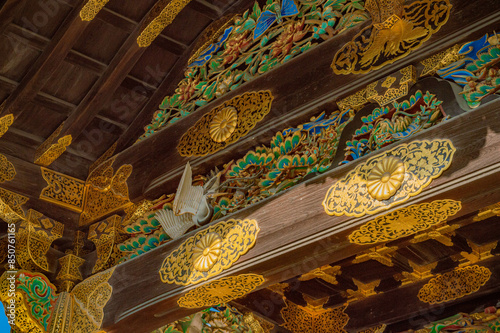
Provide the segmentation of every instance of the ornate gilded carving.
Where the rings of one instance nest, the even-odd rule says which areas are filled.
[[[351,108],[358,110],[366,104],[370,102],[375,102],[382,106],[392,103],[398,99],[407,95],[410,89],[416,81],[416,70],[413,65],[409,65],[381,80],[373,82],[363,89],[337,102],[339,108],[343,111],[349,110]],[[397,87],[393,84],[397,81]]]
[[[8,131],[9,127],[13,124],[14,118],[13,114],[8,114],[0,118],[0,137],[1,137]],[[0,105],[0,111],[4,110],[3,109],[4,104],[2,102],[2,105]]]
[[[260,333],[271,333],[275,326],[271,323],[264,319],[255,315],[251,312],[248,312],[243,315],[243,320],[246,325],[253,331],[251,332]]]
[[[420,280],[429,278],[433,276],[432,271],[436,266],[438,262],[434,262],[426,265],[419,265],[408,259],[409,266],[410,265],[414,271],[410,272],[403,271],[400,277],[396,278],[402,282],[402,285],[404,285],[420,281]]]
[[[42,199],[62,206],[78,212],[82,212],[85,192],[85,182],[81,180],[41,167],[42,176],[48,185],[41,191],[40,198]]]
[[[421,61],[421,63],[424,67],[421,73],[420,72],[420,77],[431,75],[434,75],[438,70],[443,68],[463,58],[465,56],[459,53],[461,46],[457,44],[450,48],[446,50],[440,52],[432,56]]]
[[[500,216],[500,203],[496,203],[496,204],[491,205],[484,208],[480,209],[476,216],[472,219],[476,222],[484,220],[494,216]]]
[[[367,283],[363,283],[355,279],[353,279],[354,284],[357,286],[357,290],[347,289],[348,298],[348,302],[352,302],[360,300],[373,295],[377,294],[377,291],[375,291],[375,288],[379,286],[380,282],[380,280],[375,280],[371,282]]]
[[[476,265],[454,269],[453,271],[441,274],[431,280],[421,288],[418,294],[418,298],[423,302],[434,304],[441,303],[461,298],[477,291],[490,279],[492,273],[488,268]]]
[[[190,291],[178,300],[179,306],[187,308],[196,308],[207,307],[222,303],[226,303],[234,299],[245,296],[259,286],[264,283],[265,280],[263,276],[255,274],[242,274],[242,275],[226,277],[202,286]]]
[[[238,115],[237,110],[233,107],[227,107],[220,110],[214,117],[210,124],[210,134],[212,138],[215,142],[223,142],[227,140],[232,134],[236,128],[238,120]]]
[[[269,113],[273,97],[270,91],[260,91],[247,93],[237,96],[232,99],[213,109],[208,113],[203,116],[200,120],[181,137],[177,148],[181,156],[203,156],[210,153],[214,153],[237,141],[244,136],[260,121]],[[237,120],[234,131],[224,140],[218,142],[214,140],[211,134],[211,126],[217,118],[219,113],[228,109],[237,111]],[[217,136],[217,140],[225,136]],[[234,117],[229,120],[234,122]],[[230,132],[225,131],[226,135]]]
[[[385,331],[386,325],[387,324],[382,324],[363,330],[356,332],[358,333],[382,333]]]
[[[85,260],[75,255],[71,254],[68,254],[58,259],[61,267],[57,276],[56,275],[56,280],[61,280],[61,286],[60,290],[63,291],[70,292],[74,285],[78,282],[84,280],[79,269],[85,262]]]
[[[98,13],[99,11],[103,9],[105,5],[110,1],[108,0],[88,0],[84,7],[82,8],[80,12],[80,16],[83,21],[92,21]]]
[[[314,308],[309,305],[305,307],[297,305],[287,300],[286,301],[286,306],[281,310],[281,314],[285,322],[284,327],[294,333],[308,333],[312,332],[319,333],[343,333],[347,331],[343,329],[347,324],[349,320],[349,316],[343,311],[347,308],[344,306],[332,309]]]
[[[373,214],[401,203],[418,194],[436,178],[440,176],[450,165],[455,149],[450,140],[437,140],[431,141],[423,140],[400,145],[383,153],[370,158],[366,162],[359,165],[336,183],[327,191],[323,205],[327,214],[339,216],[343,215],[360,217],[366,214]],[[381,201],[373,199],[368,193],[367,188],[368,177],[374,166],[387,156],[393,156],[398,157],[404,162],[406,171],[403,183],[399,189],[390,199]]]
[[[167,26],[171,24],[176,17],[181,11],[191,0],[171,0],[163,9],[159,15],[153,19],[141,33],[139,37],[137,38],[137,42],[140,47],[146,47],[150,45],[156,38]]]
[[[351,243],[361,244],[372,244],[390,241],[409,236],[437,225],[446,221],[447,218],[456,214],[461,208],[461,202],[452,200],[437,200],[432,202],[413,205],[395,211],[368,222],[348,236]]]
[[[201,231],[188,239],[165,259],[159,272],[161,279],[164,283],[175,283],[180,285],[197,284],[219,274],[226,269],[230,268],[239,258],[250,250],[254,245],[260,230],[255,220],[237,220],[231,219],[219,223]],[[195,248],[199,241],[209,234],[213,234],[218,236],[222,241],[220,248],[220,255],[212,266],[212,267],[205,271],[197,270],[194,259],[196,254]]]
[[[64,225],[58,222],[46,217],[42,214],[30,208],[28,218],[21,223],[17,235],[18,242],[17,261],[23,269],[34,271],[38,270],[49,271],[49,266],[46,255],[53,241],[63,236]]]
[[[386,266],[392,267],[393,265],[392,258],[398,248],[396,247],[387,247],[383,245],[371,248],[364,253],[357,255],[353,262],[354,263],[359,263],[364,262],[370,260],[375,260],[382,264]]]
[[[47,167],[57,159],[61,154],[65,152],[67,147],[71,144],[72,140],[72,135],[67,135],[59,138],[57,142],[53,144],[54,140],[59,136],[63,128],[64,124],[63,122],[49,137],[43,144],[38,147],[35,153],[35,158],[34,163]]]
[[[128,187],[126,182],[133,169],[131,165],[122,165],[114,174],[113,164],[116,158],[111,158],[98,166],[89,176],[86,182],[86,193],[83,212],[80,216],[79,224],[83,226],[108,214],[131,205],[128,194]]]
[[[366,6],[373,20],[373,24],[359,32],[352,40],[342,47],[336,54],[331,65],[333,71],[337,74],[358,74],[365,73],[382,67],[406,56],[413,50],[418,48],[435,33],[447,22],[451,7],[449,0],[430,0],[416,1],[403,7],[403,0],[384,1],[380,0],[368,0]]]
[[[92,273],[95,273],[113,266],[117,264],[119,260],[123,255],[121,251],[118,248],[118,244],[127,238],[122,234],[121,223],[121,217],[117,215],[114,215],[103,221],[94,224],[90,226],[88,239],[94,242],[96,246],[97,255],[97,259],[92,271]]]
[[[219,259],[221,254],[222,240],[218,234],[214,233],[208,233],[198,241],[195,245],[193,249],[193,264],[195,269],[202,272],[205,272],[211,269]]]
[[[23,219],[24,219],[25,214],[21,206],[27,202],[28,198],[10,191],[0,188],[0,218],[8,223],[14,223]]]
[[[373,168],[367,178],[367,191],[375,200],[386,200],[393,196],[399,188],[400,188],[405,176],[405,167],[403,162],[400,158],[393,156],[387,156],[378,162]]]
[[[15,169],[13,164],[7,160],[7,159],[4,155],[0,154],[0,183],[11,180],[15,177],[16,173]]]
[[[467,241],[472,251],[470,253],[463,251],[459,254],[465,259],[459,266],[467,265],[470,264],[474,264],[478,262],[492,257],[494,255],[490,252],[497,247],[498,241],[494,241],[494,242],[482,245],[478,245],[467,239]]]
[[[132,224],[136,222],[137,220],[142,218],[150,211],[154,204],[154,202],[147,200],[142,200],[142,201],[136,204],[134,204],[124,209],[126,214],[126,215],[123,220],[123,226],[127,226]]]
[[[67,333],[81,333],[96,332],[101,326],[104,316],[104,308],[111,297],[113,288],[108,282],[114,272],[114,268],[106,271],[93,275],[77,285],[73,290],[71,294],[73,296],[72,311],[72,317],[71,330]]]
[[[16,288],[15,295],[15,328],[21,332],[43,333],[47,332],[57,298],[55,291],[55,286],[42,274],[20,270],[14,275]],[[9,286],[11,281],[7,279],[12,277],[11,273],[5,272],[0,279],[0,298],[5,305],[9,304],[12,297],[9,292]]]
[[[302,275],[297,279],[300,281],[308,281],[315,278],[319,278],[328,283],[336,285],[339,282],[336,280],[336,276],[341,274],[341,266],[335,266],[325,265],[314,270],[308,273]]]
[[[432,226],[430,230],[421,233],[416,235],[410,242],[415,243],[423,242],[430,239],[433,239],[441,243],[446,246],[453,246],[453,243],[451,237],[455,235],[455,230],[459,228],[459,225],[448,225],[447,224],[440,226]]]
[[[20,332],[46,333],[97,333],[101,326],[104,315],[103,309],[111,296],[112,288],[108,281],[112,276],[114,268],[88,278],[73,289],[72,293],[64,292],[56,295],[56,287],[42,274],[21,270],[16,273],[16,318],[15,323]],[[0,296],[3,302],[8,302],[10,298],[7,292],[9,287],[8,272],[0,278]]]

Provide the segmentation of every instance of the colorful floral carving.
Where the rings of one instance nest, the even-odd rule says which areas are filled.
[[[487,34],[480,39],[464,44],[458,52],[459,55],[464,56],[464,58],[457,61],[448,66],[437,71],[438,75],[444,78],[452,80],[463,87],[463,92],[461,93],[471,108],[479,106],[482,100],[489,95],[496,94],[500,89],[500,70],[498,64],[500,60],[500,42],[498,33],[491,36]]]
[[[447,118],[441,105],[443,101],[439,101],[436,96],[427,91],[424,96],[421,91],[417,91],[411,98],[400,103],[394,102],[393,107],[387,106],[380,108],[375,108],[370,115],[361,118],[363,122],[363,126],[355,131],[355,134],[351,140],[346,142],[346,147],[345,160],[341,163],[346,163],[386,146],[392,143],[406,138],[422,130],[437,124]]]
[[[165,97],[149,125],[145,127],[145,133],[139,140],[149,136],[159,129],[187,115],[217,98],[277,66],[282,64],[335,35],[368,19],[368,15],[361,0],[342,0],[294,1],[299,14],[280,17],[278,24],[273,24],[256,38],[252,38],[252,32],[264,11],[275,12],[282,1],[268,0],[262,9],[257,2],[252,9],[235,18],[232,26],[226,28],[223,38],[211,52],[210,47],[203,54],[209,55],[202,61],[194,61],[173,95]]]

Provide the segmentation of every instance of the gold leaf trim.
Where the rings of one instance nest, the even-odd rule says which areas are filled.
[[[476,265],[456,269],[450,272],[438,276],[432,279],[419,290],[418,297],[423,303],[436,304],[458,299],[478,291],[490,278],[492,273],[488,268]]]
[[[339,216],[343,215],[360,217],[366,214],[374,214],[404,202],[410,198],[417,195],[435,179],[439,177],[451,164],[453,156],[456,150],[450,140],[422,140],[400,145],[392,149],[368,159],[365,163],[360,164],[353,170],[334,184],[328,191],[323,202],[326,214]],[[406,171],[403,183],[399,189],[390,199],[381,201],[373,199],[367,192],[367,178],[374,166],[387,156],[397,156],[404,162]]]
[[[48,186],[41,190],[40,198],[46,201],[51,202],[56,204],[78,212],[82,212],[85,192],[85,182],[79,179],[41,167],[42,176],[47,183]]]
[[[270,91],[260,91],[258,92],[250,92],[237,96],[232,99],[213,109],[202,117],[199,121],[182,136],[177,147],[178,151],[181,156],[204,156],[218,151],[237,141],[244,136],[260,122],[270,111],[273,97]],[[237,122],[235,130],[225,141],[219,142],[214,141],[210,133],[211,125],[218,113],[227,108],[234,108],[237,112]]]
[[[9,114],[0,118],[0,137],[1,137],[8,131],[9,127],[13,124],[14,120],[14,118],[13,114]],[[0,111],[2,111],[4,106],[3,103],[0,107]]]
[[[344,306],[332,309],[311,309],[309,305],[306,307],[299,306],[285,299],[286,305],[281,311],[281,314],[285,322],[284,327],[294,333],[308,333],[312,332],[319,333],[343,333],[347,331],[344,328],[347,324],[350,318],[345,312],[346,307]]]
[[[255,274],[242,274],[244,275],[232,276],[220,279],[192,290],[178,300],[179,306],[186,308],[198,308],[212,306],[217,304],[226,303],[238,298],[242,297],[249,293],[259,286],[264,283],[265,280],[263,276]]]
[[[390,241],[415,234],[446,221],[446,219],[460,211],[462,207],[460,201],[448,200],[438,200],[428,203],[418,204],[403,208],[377,218],[365,224],[348,236],[351,243],[363,245]]]
[[[379,19],[386,19],[382,22],[373,24],[365,28],[356,35],[353,40],[344,45],[335,55],[331,65],[335,74],[363,74],[380,68],[395,61],[407,56],[413,50],[417,49],[444,25],[448,20],[452,5],[448,0],[422,0],[404,6],[404,13],[398,13],[392,8],[384,8],[388,12]],[[370,14],[373,18],[381,15],[372,10],[379,9],[377,5],[371,8]],[[390,7],[393,3],[387,2],[384,7]]]
[[[84,21],[92,21],[96,16],[104,7],[109,1],[110,0],[89,0],[81,10],[80,13],[80,18]]]
[[[16,175],[16,171],[14,165],[10,162],[8,160],[4,155],[0,154],[0,183],[7,181],[11,181]]]
[[[231,267],[239,258],[250,250],[256,242],[258,234],[260,230],[255,220],[237,220],[231,219],[225,222],[224,221],[199,232],[188,239],[165,259],[159,271],[162,282],[167,283],[173,283],[181,285],[197,284],[219,274],[223,271]],[[220,249],[220,256],[210,269],[203,271],[196,269],[193,260],[195,253],[195,247],[198,242],[210,233],[216,234],[223,240]]]
[[[153,19],[141,33],[139,37],[137,38],[137,42],[140,47],[148,47],[168,25],[170,25],[176,17],[182,10],[185,6],[191,2],[191,0],[171,0],[164,8],[158,16]]]

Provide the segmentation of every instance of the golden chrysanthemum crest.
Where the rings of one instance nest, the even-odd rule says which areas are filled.
[[[220,222],[201,231],[189,238],[165,259],[159,271],[162,282],[167,283],[173,283],[181,285],[197,284],[219,274],[233,265],[241,256],[245,254],[255,245],[258,234],[260,230],[255,220],[231,220]]]
[[[401,144],[392,149],[372,157],[365,162],[358,165],[345,176],[335,183],[328,191],[323,202],[326,214],[339,216],[343,215],[360,217],[366,214],[374,214],[406,201],[411,197],[417,195],[435,179],[439,177],[451,164],[453,156],[456,150],[450,140],[424,140]],[[387,200],[378,200],[373,198],[368,189],[368,180],[374,169],[380,162],[390,156],[398,158],[404,163],[404,177],[399,188]],[[398,178],[401,179],[401,172],[397,171]]]
[[[223,142],[227,140],[232,134],[236,128],[238,117],[236,109],[233,107],[226,107],[219,111],[214,117],[210,125],[210,134],[212,138],[215,142]]]
[[[378,162],[367,177],[367,191],[375,200],[386,200],[393,196],[400,187],[405,177],[405,167],[403,162],[399,157],[391,156],[387,156]]]

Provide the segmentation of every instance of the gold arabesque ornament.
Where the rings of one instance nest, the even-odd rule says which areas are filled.
[[[393,156],[387,156],[381,160],[378,164],[376,164],[367,178],[367,191],[375,200],[386,200],[393,196],[399,188],[400,188],[405,176],[405,167],[403,162],[400,158]]]
[[[196,244],[193,250],[193,260],[194,268],[200,271],[205,272],[211,269],[213,266],[219,259],[221,253],[222,241],[221,237],[216,233],[208,233]]]
[[[236,109],[233,107],[225,107],[216,114],[210,124],[210,134],[212,138],[215,142],[223,142],[229,138],[235,130],[237,125],[238,115]]]

